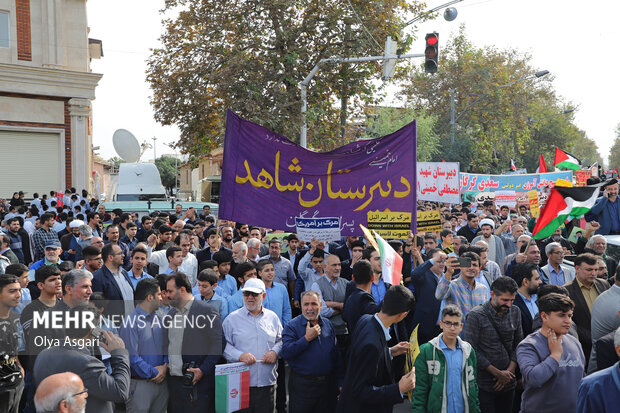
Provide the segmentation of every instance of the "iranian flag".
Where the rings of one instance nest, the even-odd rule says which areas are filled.
[[[554,187],[551,191],[550,195],[538,219],[532,232],[534,239],[543,239],[552,235],[556,229],[568,219],[576,218],[582,216],[594,206],[600,191],[600,184],[596,186],[574,187]]]
[[[517,169],[513,159],[511,159],[510,162],[510,168],[512,171],[516,171]]]
[[[230,364],[216,365],[215,374],[215,407],[216,413],[229,413],[244,409],[249,408],[249,382],[250,384],[249,367],[244,363],[240,362]]]
[[[402,273],[403,259],[383,238],[373,231],[375,239],[379,249],[382,267],[382,278],[384,282],[393,285],[400,285],[402,280]]]
[[[555,154],[554,166],[557,168],[564,168],[574,170],[578,170],[580,166],[580,162],[578,159],[567,152],[563,151],[556,147]]]

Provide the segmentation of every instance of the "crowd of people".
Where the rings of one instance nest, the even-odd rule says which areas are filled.
[[[215,365],[238,362],[249,366],[249,412],[388,412],[409,396],[413,412],[574,412],[615,411],[620,404],[620,282],[618,264],[607,252],[605,235],[620,233],[618,184],[611,182],[586,218],[585,229],[574,243],[567,239],[577,220],[567,223],[546,240],[534,240],[531,233],[535,221],[525,204],[513,209],[490,202],[450,205],[418,201],[418,210],[440,210],[442,229],[388,242],[403,259],[403,285],[390,285],[383,280],[380,254],[361,237],[346,236],[339,242],[299,239],[297,235],[215,218],[207,204],[200,212],[177,203],[174,210],[141,214],[118,209],[107,211],[105,206],[72,189],[26,202],[21,192],[0,203],[0,331],[0,405],[5,412],[178,412],[215,411]],[[96,325],[64,323],[59,329],[40,325],[46,313],[62,312],[67,319],[96,319]],[[416,326],[419,352],[411,371],[408,367],[409,339]],[[181,319],[207,320],[207,325],[189,327],[175,323]]]

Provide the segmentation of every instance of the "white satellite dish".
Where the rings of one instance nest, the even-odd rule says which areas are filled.
[[[141,155],[141,149],[138,141],[132,133],[124,129],[117,129],[113,135],[113,145],[118,155],[127,163],[137,163]]]

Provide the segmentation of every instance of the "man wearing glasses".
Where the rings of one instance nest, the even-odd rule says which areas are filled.
[[[80,413],[85,411],[88,394],[88,389],[85,388],[81,379],[77,374],[70,372],[65,372],[52,375],[46,378],[40,383],[35,396],[35,403],[37,411],[54,412],[61,412]],[[70,397],[66,397],[68,393],[72,393]]]
[[[461,339],[459,335],[463,327],[463,315],[461,311],[456,305],[448,304],[442,309],[440,325],[442,333],[420,347],[420,353],[414,363],[416,378],[416,383],[413,393],[412,412],[433,412],[438,411],[461,412],[465,411],[474,412],[480,412],[476,374],[477,365],[475,351],[469,343]]]
[[[542,267],[542,271],[541,278],[544,284],[553,284],[562,286],[571,282],[575,277],[575,269],[563,264],[564,254],[565,256],[564,250],[559,242],[550,242],[544,249],[548,259],[548,264]]]
[[[282,335],[283,327],[276,313],[263,307],[263,301],[266,296],[266,288],[262,280],[252,278],[247,280],[242,288],[244,307],[230,313],[223,323],[223,330],[226,343],[224,354],[228,362],[243,362],[250,366],[250,396],[253,412],[274,412],[274,405],[275,387],[277,375],[277,360],[282,348]]]

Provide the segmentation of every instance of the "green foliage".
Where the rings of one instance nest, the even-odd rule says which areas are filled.
[[[156,120],[165,125],[175,124],[181,129],[181,136],[178,146],[183,153],[203,154],[222,144],[225,110],[230,108],[248,120],[258,123],[295,140],[299,136],[301,121],[301,101],[299,84],[321,59],[335,56],[346,57],[382,54],[386,36],[397,37],[404,16],[418,13],[423,4],[415,0],[349,0],[345,1],[255,0],[228,2],[216,0],[167,0],[163,12],[180,11],[177,18],[164,20],[165,29],[160,39],[163,46],[154,50],[148,61],[147,78],[153,93],[151,100]],[[322,66],[308,88],[308,144],[322,150],[341,146],[356,137],[343,123],[359,117],[363,107],[375,103],[375,82],[381,72],[381,63],[362,64],[330,64]],[[401,39],[400,47],[410,44],[411,37]]]
[[[177,172],[176,168],[178,160],[173,157],[166,156],[162,156],[155,160],[155,164],[159,171],[162,181],[162,185],[172,193],[178,184],[177,179]]]
[[[461,26],[460,32],[441,51],[439,72],[434,75],[425,74],[422,68],[413,64],[399,72],[404,97],[408,105],[418,110],[423,109],[437,117],[435,131],[440,137],[439,147],[440,151],[433,156],[434,160],[458,161],[467,166],[461,169],[476,172],[498,173],[507,170],[511,158],[520,167],[524,167],[533,172],[538,165],[539,156],[542,152],[551,170],[555,146],[570,152],[592,149],[588,156],[591,160],[597,152],[596,147],[583,140],[582,135],[572,121],[572,115],[562,113],[572,106],[558,98],[551,84],[553,78],[550,74],[540,78],[532,76],[540,69],[533,67],[530,56],[515,49],[502,50],[491,47],[480,48],[472,44],[465,35],[465,28]],[[450,143],[450,89],[454,89],[455,101],[455,146]]]
[[[398,130],[415,119],[417,130],[417,161],[431,161],[433,155],[438,154],[439,135],[437,135],[434,129],[437,121],[437,117],[426,114],[423,110],[417,113],[411,108],[380,107],[376,115],[371,121],[368,127],[374,137],[381,137],[392,133]]]
[[[105,161],[108,162],[112,167],[116,168],[120,167],[119,166],[123,161],[120,157],[116,156],[115,156]]]
[[[620,169],[620,123],[616,128],[616,137],[610,151],[608,166],[608,169]]]

